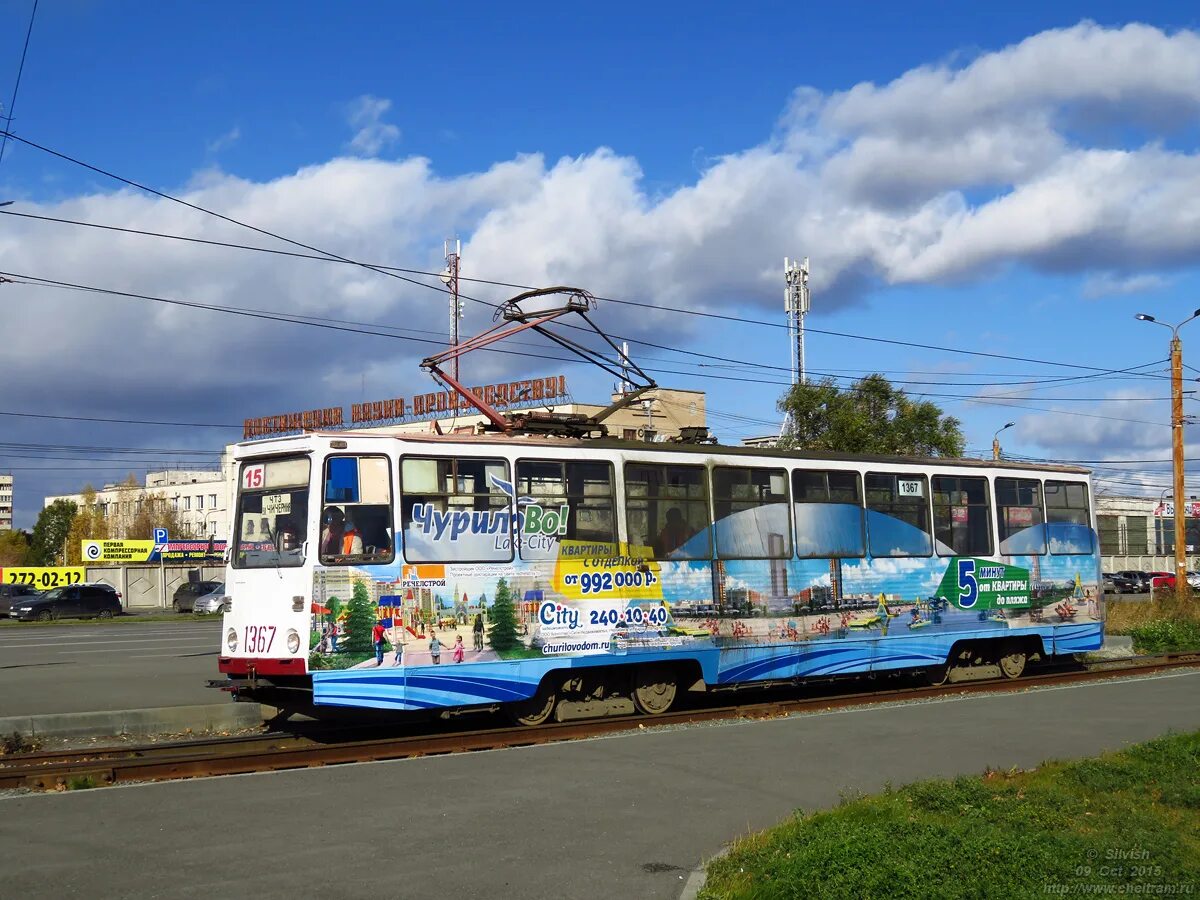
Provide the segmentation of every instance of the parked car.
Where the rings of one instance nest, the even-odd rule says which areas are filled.
[[[1200,573],[1189,571],[1187,574],[1187,579],[1189,586],[1193,588],[1193,589],[1200,588]]]
[[[1148,588],[1152,591],[1159,588],[1168,588],[1173,589],[1175,586],[1175,576],[1172,572],[1158,571],[1148,572],[1150,588]]]
[[[1140,592],[1140,581],[1128,578],[1123,576],[1118,573],[1103,573],[1103,580],[1105,590],[1112,593],[1136,593]]]
[[[224,590],[223,582],[213,581],[195,581],[182,584],[174,591],[172,606],[175,612],[193,612],[197,599],[211,593]]]
[[[1138,584],[1139,592],[1144,593],[1150,591],[1150,573],[1139,570],[1120,570],[1114,574],[1130,579]]]
[[[22,621],[49,621],[62,618],[111,618],[122,613],[121,594],[109,585],[101,583],[90,583],[52,589],[32,596],[20,598],[13,603],[10,615]]]
[[[229,612],[229,605],[223,584],[218,584],[217,589],[196,599],[193,608],[193,612],[201,614]]]
[[[14,602],[37,595],[38,590],[32,586],[15,584],[1,584],[0,589],[0,616],[12,616],[11,609]]]

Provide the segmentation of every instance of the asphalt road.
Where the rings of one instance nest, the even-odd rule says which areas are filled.
[[[54,713],[84,712],[224,702],[229,696],[206,687],[206,679],[221,677],[217,670],[220,616],[210,621],[150,622],[139,624],[26,626],[18,625],[0,628],[0,717]]]
[[[1153,677],[807,715],[766,721],[646,731],[568,744],[197,781],[0,798],[0,847],[4,847],[3,890],[23,898],[181,897],[330,898],[677,898],[691,871],[733,837],[784,820],[793,810],[833,806],[843,791],[872,791],[921,779],[1093,754],[1179,729],[1200,729],[1200,671]]]

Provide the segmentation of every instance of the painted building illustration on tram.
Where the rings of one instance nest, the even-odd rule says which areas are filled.
[[[342,432],[243,445],[237,534],[227,579],[233,599],[223,632],[222,669],[237,675],[256,659],[258,674],[309,674],[316,704],[421,709],[535,702],[548,683],[601,686],[636,670],[633,703],[644,711],[659,711],[644,682],[658,689],[659,707],[683,689],[876,671],[943,667],[967,641],[1000,659],[1080,652],[1101,645],[1103,615],[1098,553],[1086,470],[964,460],[851,459],[732,448],[526,438],[399,437]],[[374,640],[383,631],[383,664]]]

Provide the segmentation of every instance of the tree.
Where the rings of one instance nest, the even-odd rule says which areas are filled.
[[[184,537],[184,532],[179,513],[163,493],[147,493],[135,475],[130,474],[116,486],[116,499],[111,505],[112,513],[108,521],[109,537],[132,540],[151,540],[155,527],[165,527],[173,537]]]
[[[76,566],[84,564],[81,553],[83,540],[103,540],[109,536],[108,523],[97,502],[95,490],[89,485],[84,488],[82,498],[83,502],[72,519],[65,545],[66,559],[64,564]]]
[[[841,391],[830,377],[816,383],[794,385],[778,403],[780,411],[791,416],[792,430],[779,444],[784,447],[815,451],[859,453],[863,454],[958,457],[962,455],[965,444],[959,420],[946,415],[932,402],[912,399],[881,375],[871,374],[858,381],[849,390]]]
[[[377,619],[376,610],[371,601],[366,584],[358,580],[354,585],[351,599],[348,604],[347,636],[344,642],[345,649],[350,652],[370,652],[372,648],[372,631]]]
[[[62,558],[64,547],[77,507],[74,502],[64,499],[59,499],[43,509],[40,514],[33,530],[30,551],[28,561],[32,566],[48,566],[57,564]]]
[[[511,591],[506,579],[499,579],[489,617],[491,624],[488,634],[488,640],[494,650],[503,651],[515,648],[520,644],[517,628],[514,603]]]
[[[26,532],[17,530],[0,531],[0,568],[7,567],[18,567],[26,564],[29,552],[29,536]]]

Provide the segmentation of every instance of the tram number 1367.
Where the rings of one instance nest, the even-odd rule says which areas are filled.
[[[270,625],[247,625],[244,630],[244,647],[246,652],[261,654],[268,653],[273,645],[277,630],[276,626]]]

